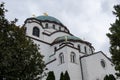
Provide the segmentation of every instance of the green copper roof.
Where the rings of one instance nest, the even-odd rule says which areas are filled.
[[[79,42],[84,43],[91,46],[91,43],[87,42],[88,41],[83,41],[83,40],[77,37],[73,36],[62,36],[57,38],[53,41],[52,45],[53,44],[61,42],[70,42],[68,41],[75,42]]]
[[[44,21],[46,20],[55,22],[60,23],[61,23],[59,20],[53,17],[49,16],[39,16],[37,17],[36,18],[36,19]]]
[[[82,40],[80,38],[73,36],[61,36],[63,37],[59,37],[54,40],[54,42],[64,41],[77,40]]]

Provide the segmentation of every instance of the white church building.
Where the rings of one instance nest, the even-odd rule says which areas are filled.
[[[57,19],[53,17],[45,15],[41,15],[43,16],[34,17],[26,19],[24,26],[26,27],[26,33],[27,37],[29,37],[39,46],[41,54],[44,55],[44,60],[48,69],[48,71],[54,71],[55,76],[56,80],[60,80],[60,76],[61,72],[65,73],[65,71],[68,71],[70,78],[70,80],[103,80],[103,78],[107,75],[112,74],[114,75],[115,73],[114,66],[110,59],[101,51],[95,52],[94,48],[91,43],[83,40],[75,36],[71,33],[70,32],[67,27],[63,24]]]

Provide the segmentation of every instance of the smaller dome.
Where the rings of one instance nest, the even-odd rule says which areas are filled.
[[[68,42],[67,41],[73,42],[77,42],[84,43],[91,46],[91,43],[87,42],[88,41],[83,41],[83,40],[75,36],[62,36],[57,38],[53,41],[52,45],[60,42],[66,42],[64,41]]]
[[[63,41],[80,41],[81,39],[77,37],[73,36],[61,36],[63,37],[59,37],[54,40],[54,44],[55,43]]]
[[[39,16],[35,18],[42,21],[52,21],[57,23],[61,23],[59,20],[53,17],[49,16]]]

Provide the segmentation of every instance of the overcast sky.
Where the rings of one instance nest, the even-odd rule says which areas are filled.
[[[109,48],[110,44],[109,45],[109,40],[106,36],[106,32],[107,34],[109,31],[110,24],[114,22],[115,21],[115,17],[112,13],[113,9],[113,6],[120,3],[120,0],[0,0],[0,2],[5,2],[5,6],[8,11],[6,15],[9,20],[13,20],[15,18],[19,19],[18,23],[16,24],[20,25],[24,24],[25,19],[31,17],[34,13],[36,16],[43,15],[43,13],[47,13],[50,16],[52,16],[58,19],[69,29],[71,33],[78,37],[91,43],[93,43],[92,44],[96,50],[97,51],[102,51],[108,56],[110,56],[109,52]]]

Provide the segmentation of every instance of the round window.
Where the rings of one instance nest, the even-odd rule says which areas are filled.
[[[101,65],[104,69],[106,66],[106,64],[104,60],[101,60]]]

